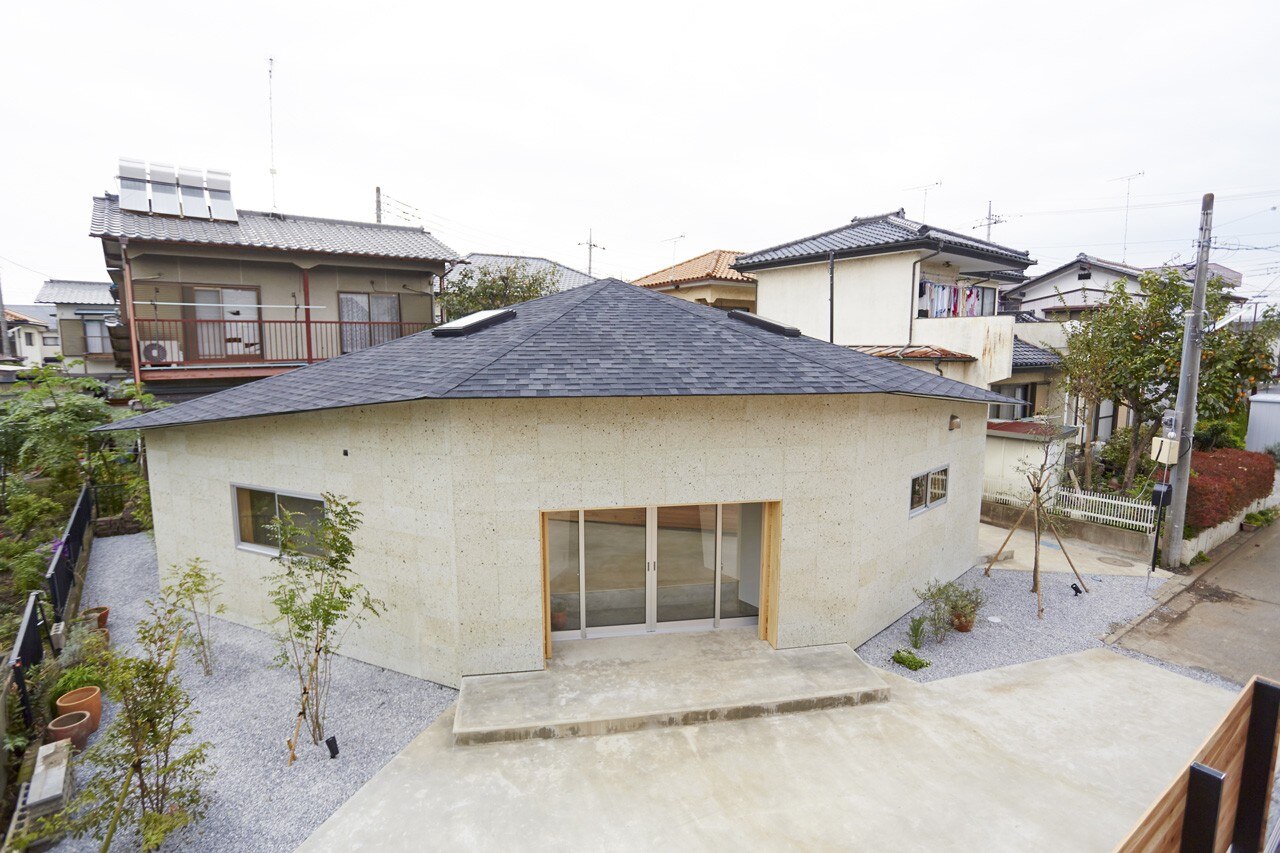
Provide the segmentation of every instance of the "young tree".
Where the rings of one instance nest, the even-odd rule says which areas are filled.
[[[202,785],[213,773],[206,766],[210,743],[193,743],[195,710],[173,667],[187,625],[178,607],[171,602],[149,603],[152,618],[140,622],[137,629],[138,655],[130,655],[109,651],[103,653],[108,696],[118,704],[114,719],[98,741],[84,753],[84,761],[97,770],[65,812],[38,821],[34,830],[39,837],[66,831],[77,837],[92,833],[108,849],[122,819],[142,850],[157,850],[171,834],[203,818],[205,807]]]
[[[12,453],[18,466],[27,471],[41,471],[63,488],[71,488],[84,479],[95,464],[110,464],[110,460],[99,450],[94,451],[89,436],[90,429],[113,420],[111,410],[105,398],[105,386],[93,377],[68,375],[62,362],[34,366],[26,371],[16,396],[8,402],[0,422],[0,432],[8,435],[4,443],[18,445]]]
[[[290,762],[294,759],[301,726],[305,718],[314,744],[324,741],[324,727],[332,678],[332,661],[347,633],[369,616],[379,615],[386,606],[356,580],[350,564],[355,554],[352,536],[362,522],[356,503],[326,492],[323,511],[318,518],[308,518],[299,513],[285,511],[268,525],[272,536],[279,544],[279,554],[273,559],[282,570],[266,579],[271,585],[269,596],[279,614],[278,620],[282,650],[276,662],[294,671],[298,681],[300,707],[293,735],[289,740]]]
[[[168,599],[191,614],[191,625],[195,630],[195,636],[191,640],[192,650],[207,677],[213,674],[214,655],[213,650],[213,615],[224,612],[225,605],[214,600],[223,583],[222,578],[210,572],[206,563],[200,558],[192,558],[181,566],[172,565],[172,578],[163,590]]]
[[[1084,439],[1084,489],[1093,489],[1094,445],[1096,438],[1096,414],[1102,402],[1113,399],[1115,392],[1111,375],[1114,364],[1111,359],[1107,339],[1098,324],[1083,322],[1068,327],[1066,334],[1066,345],[1059,353],[1067,392],[1079,398],[1085,405],[1086,427]]]
[[[440,300],[450,318],[458,318],[478,311],[495,309],[555,293],[559,288],[559,272],[553,269],[533,270],[522,260],[516,260],[505,267],[493,265],[464,267],[456,279],[447,280]]]

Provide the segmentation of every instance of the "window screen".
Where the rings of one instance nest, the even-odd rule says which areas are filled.
[[[910,509],[912,513],[923,511],[945,501],[947,494],[949,468],[944,467],[913,477],[911,482]]]
[[[241,487],[236,487],[235,492],[238,534],[239,542],[273,549],[278,547],[278,541],[271,533],[270,524],[282,511],[299,514],[295,521],[300,526],[306,528],[316,524],[323,515],[323,500]],[[310,553],[309,542],[303,542],[299,550]]]

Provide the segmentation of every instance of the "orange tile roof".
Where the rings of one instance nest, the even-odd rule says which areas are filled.
[[[648,288],[657,288],[687,282],[711,279],[736,283],[755,283],[755,278],[732,269],[731,265],[742,252],[727,250],[714,250],[643,277],[631,282],[635,285]]]

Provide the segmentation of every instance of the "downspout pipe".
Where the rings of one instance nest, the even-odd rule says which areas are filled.
[[[119,243],[121,251],[124,292],[124,301],[122,307],[126,314],[131,350],[130,359],[135,387],[135,392],[140,392],[142,387],[140,364],[142,353],[137,327],[131,263],[128,253],[128,237],[121,237]]]
[[[911,279],[911,294],[907,344],[914,343],[914,320],[918,312],[919,292],[919,272],[923,262],[941,254],[943,250],[942,242],[938,242],[936,250],[929,254],[920,257],[913,263]]]
[[[834,300],[835,294],[834,271],[835,252],[833,250],[828,252],[829,274],[829,341],[834,344]]]

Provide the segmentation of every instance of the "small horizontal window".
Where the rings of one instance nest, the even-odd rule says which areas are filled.
[[[305,530],[314,528],[323,516],[324,504],[321,499],[242,487],[235,487],[235,495],[237,522],[237,535],[239,543],[278,551],[279,543],[271,530],[271,523],[283,513],[290,513],[294,523]],[[309,541],[303,541],[298,548],[305,553],[318,554]]]
[[[910,503],[910,510],[913,514],[933,507],[945,501],[947,495],[949,468],[943,467],[914,477],[911,482]]]

